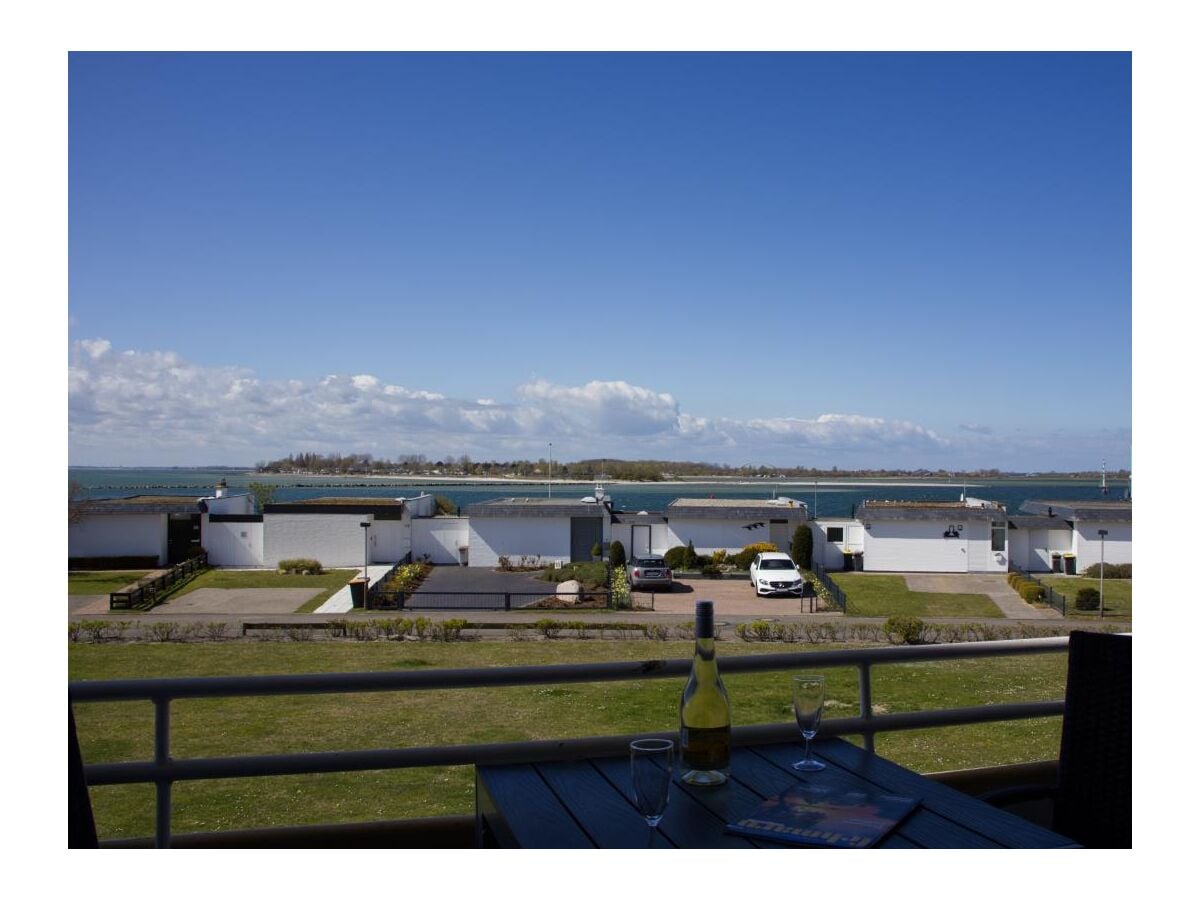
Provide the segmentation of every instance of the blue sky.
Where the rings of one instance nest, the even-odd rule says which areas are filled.
[[[1121,53],[223,54],[73,54],[69,66],[69,202],[70,462],[78,464],[244,464],[298,450],[536,458],[554,441],[555,457],[668,457],[735,463],[1043,470],[1128,466],[1131,434],[1130,55]]]

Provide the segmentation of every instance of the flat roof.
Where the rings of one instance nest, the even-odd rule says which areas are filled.
[[[347,497],[324,497],[266,504],[264,514],[372,515],[380,519],[398,519],[402,517],[405,507],[405,500],[401,498]]]
[[[1132,522],[1132,501],[1126,500],[1028,500],[1021,505],[1019,512],[1030,515],[1053,516],[1076,521],[1103,521]]]
[[[771,518],[803,521],[808,519],[808,507],[803,501],[794,499],[777,500],[759,499],[697,498],[678,498],[668,504],[664,514],[669,518],[673,516],[684,518],[756,519]]]
[[[463,513],[469,517],[602,517],[608,514],[609,508],[606,504],[599,502],[585,502],[581,499],[510,497],[470,504],[464,508]]]
[[[960,501],[896,501],[866,500],[856,510],[856,519],[921,521],[953,519],[965,520],[969,519],[994,521],[1007,518],[1006,510],[1001,506],[985,506],[969,505]]]
[[[124,514],[199,513],[198,498],[180,495],[136,495],[131,497],[97,499],[84,501],[85,514]]]

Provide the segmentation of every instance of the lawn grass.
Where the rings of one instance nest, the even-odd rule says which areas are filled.
[[[321,590],[319,594],[298,608],[295,612],[305,613],[313,611],[349,582],[361,570],[353,569],[333,569],[324,571],[321,575],[283,574],[273,570],[246,570],[208,569],[191,580],[171,594],[172,599],[202,588],[227,589],[288,588],[302,587]]]
[[[1075,609],[1074,602],[1079,590],[1086,587],[1090,587],[1099,590],[1100,580],[1096,578],[1061,576],[1047,576],[1039,575],[1037,579],[1068,598],[1067,613],[1069,617],[1090,618],[1099,618],[1099,611],[1082,611]],[[1132,617],[1132,583],[1130,579],[1104,578],[1104,594],[1105,616]]]
[[[990,598],[983,594],[919,592],[910,591],[902,575],[874,575],[831,573],[830,576],[847,596],[846,614],[852,616],[881,616],[904,615],[920,617],[1003,617],[1003,613]]]
[[[172,703],[172,755],[177,758],[533,740],[676,729],[681,679],[329,696],[189,700]],[[426,669],[689,657],[691,643],[570,639],[530,642],[416,643],[412,642],[336,643],[70,644],[70,680],[172,676]],[[173,791],[174,827],[178,832],[471,813],[475,809],[472,767],[439,767],[426,769],[180,783]],[[880,666],[874,671],[873,698],[877,713],[1063,697],[1066,656],[1055,655]],[[1055,758],[1058,748],[1060,721],[1052,718],[882,735],[876,741],[879,752],[918,771],[935,771]],[[153,756],[153,711],[151,703],[77,704],[76,713],[83,756],[89,763],[149,759]],[[153,833],[153,789],[144,785],[95,787],[91,794],[102,839]],[[786,672],[726,676],[735,725],[791,720]],[[856,714],[859,699],[855,669],[828,670],[828,718]],[[721,643],[720,656],[798,650],[795,645]]]
[[[68,572],[68,595],[90,595],[109,594],[133,583],[148,574],[147,570],[122,570],[118,571]]]

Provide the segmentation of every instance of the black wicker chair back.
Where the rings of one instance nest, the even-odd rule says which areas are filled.
[[[1059,780],[1055,798],[1053,829],[1089,848],[1128,848],[1132,846],[1132,637],[1077,631],[1070,634],[1068,673],[1059,764]]]

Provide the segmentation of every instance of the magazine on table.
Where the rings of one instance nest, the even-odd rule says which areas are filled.
[[[840,788],[797,784],[782,793],[769,798],[748,815],[727,825],[726,831],[754,838],[822,847],[864,848],[874,845],[919,805],[916,799],[893,795]]]

